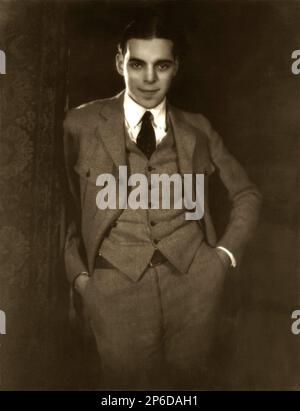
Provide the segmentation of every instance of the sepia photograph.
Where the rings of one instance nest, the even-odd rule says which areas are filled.
[[[0,391],[178,391],[298,391],[300,387],[300,92],[300,0],[0,0]],[[119,405],[117,397],[108,396],[101,405]]]

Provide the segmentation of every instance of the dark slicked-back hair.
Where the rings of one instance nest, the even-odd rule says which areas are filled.
[[[126,53],[127,41],[133,38],[145,39],[161,38],[171,40],[173,43],[173,53],[175,58],[182,58],[185,54],[186,48],[186,44],[184,36],[182,32],[180,32],[170,20],[158,14],[147,13],[130,22],[125,28],[118,46],[118,51],[124,55]]]

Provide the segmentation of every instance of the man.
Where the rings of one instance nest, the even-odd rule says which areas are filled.
[[[260,195],[241,166],[225,147],[221,139],[204,116],[185,112],[174,107],[166,100],[166,95],[179,68],[179,41],[167,24],[155,16],[132,22],[125,30],[116,59],[116,68],[125,81],[125,91],[113,98],[94,101],[69,111],[65,123],[65,158],[70,188],[70,217],[65,248],[65,259],[68,278],[82,298],[87,311],[100,355],[102,376],[101,387],[113,389],[152,389],[156,388],[197,389],[207,386],[208,360],[214,334],[225,274],[229,266],[239,265],[244,247],[251,237],[257,221]],[[204,174],[204,217],[199,220],[187,220],[185,208],[154,209],[150,207],[136,209],[121,207],[103,209],[97,206],[96,199],[100,190],[98,177],[109,174],[118,180],[120,166],[127,167],[128,175],[145,175],[149,182],[154,173],[172,175]],[[208,197],[208,178],[214,172],[218,173],[228,192],[232,205],[230,219],[222,237],[217,241],[209,210]]]

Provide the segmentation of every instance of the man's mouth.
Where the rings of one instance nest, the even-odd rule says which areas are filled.
[[[139,89],[139,91],[143,92],[141,93],[149,94],[153,94],[159,91],[159,89],[150,90],[144,89]]]

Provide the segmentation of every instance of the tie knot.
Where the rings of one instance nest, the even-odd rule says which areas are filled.
[[[142,119],[143,124],[145,122],[149,122],[153,120],[153,116],[151,112],[150,111],[146,111],[143,116]]]

